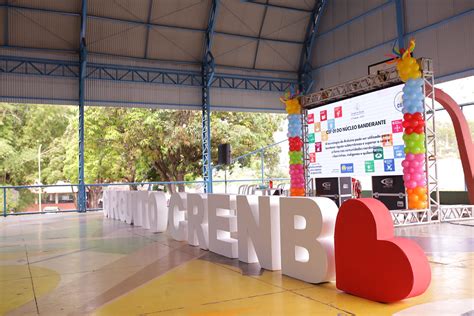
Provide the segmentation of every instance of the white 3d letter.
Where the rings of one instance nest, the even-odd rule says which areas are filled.
[[[231,258],[238,258],[238,244],[236,239],[230,237],[230,232],[237,232],[237,219],[235,215],[230,215],[230,210],[235,208],[235,196],[231,196],[222,194],[209,194],[208,199],[209,234],[209,249],[213,252]]]
[[[119,214],[119,220],[121,221],[125,221],[126,213],[127,205],[128,207],[126,191],[120,191],[116,193],[120,194],[119,195],[119,208],[118,206]]]
[[[106,190],[104,191],[103,192],[102,198],[103,200],[103,206],[102,204],[103,213],[104,217],[109,217],[109,207],[110,197],[109,192],[111,191]]]
[[[209,237],[208,230],[208,217],[207,196],[204,194],[187,194],[188,236],[188,243],[193,246],[200,246],[201,249],[207,250]]]
[[[319,283],[334,280],[335,276],[334,247],[334,229],[338,208],[334,202],[327,198],[281,198],[280,202],[281,206],[280,212],[281,222],[281,241],[282,273],[289,276],[308,282],[315,283]]]
[[[239,260],[248,263],[252,263],[259,262],[261,267],[268,270],[281,270],[280,229],[279,197],[255,196],[237,196],[238,241],[238,246]]]
[[[134,202],[134,195],[133,195],[135,191],[125,191],[124,194],[126,195],[126,199],[125,218],[125,222],[129,224],[132,224],[133,222],[133,213],[132,206]]]
[[[135,205],[133,219],[134,217],[134,225],[137,226],[141,226],[146,229],[150,229],[150,225],[147,208],[148,210],[148,191],[136,191],[135,194]]]
[[[187,226],[186,215],[187,193],[182,193],[177,192],[172,194],[170,199],[169,206],[168,225],[171,236],[176,240],[181,241],[187,240]]]
[[[152,232],[162,232],[166,231],[167,226],[168,222],[168,211],[166,203],[166,195],[162,192],[150,192],[148,199],[148,216],[150,223],[150,228]]]

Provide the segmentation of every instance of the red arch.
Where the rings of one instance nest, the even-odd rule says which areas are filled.
[[[470,203],[474,205],[474,144],[471,135],[468,123],[460,107],[449,95],[439,88],[435,88],[435,100],[441,104],[448,113],[453,123],[459,151],[464,173]]]

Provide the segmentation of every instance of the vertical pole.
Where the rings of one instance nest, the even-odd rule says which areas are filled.
[[[80,65],[79,88],[79,155],[78,178],[79,182],[78,193],[78,206],[79,212],[86,212],[86,194],[84,178],[84,115],[85,93],[85,81],[87,61],[87,52],[85,34],[86,36],[87,12],[87,0],[82,0],[81,28],[80,33],[80,50],[79,55]]]
[[[9,45],[9,5],[9,0],[7,0],[5,6],[6,6],[4,14],[4,35],[3,33],[4,41],[4,45],[7,46]]]
[[[6,188],[3,188],[3,216],[6,217],[7,215],[7,201]]]
[[[397,25],[398,41],[398,45],[399,49],[404,48],[405,46],[405,42],[404,44],[405,38],[405,26],[404,17],[404,6],[403,1],[405,0],[395,0],[396,16]]]
[[[261,160],[261,180],[263,186],[264,184],[264,153],[263,148],[260,152]]]
[[[317,0],[311,13],[308,25],[306,31],[305,38],[300,56],[299,66],[298,73],[299,89],[303,94],[307,94],[311,89],[314,82],[312,75],[312,56],[315,39],[316,35],[322,15],[323,11],[324,11],[328,1],[326,0]]]
[[[212,41],[213,37],[217,11],[218,4],[218,0],[212,0],[205,37],[204,53],[202,63],[202,139],[203,171],[204,189],[205,193],[212,193],[213,189],[211,157],[211,144],[210,111],[210,94],[209,92],[215,72],[215,65],[214,58],[211,52]]]
[[[38,184],[40,185],[42,184],[41,177],[41,150],[42,144],[40,144],[38,148]],[[41,214],[42,210],[42,187],[39,187],[39,202],[38,200],[39,210],[38,210]]]

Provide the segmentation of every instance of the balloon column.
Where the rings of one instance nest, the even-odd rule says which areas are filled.
[[[286,105],[286,111],[288,114],[288,133],[289,147],[290,179],[291,183],[290,190],[290,196],[305,196],[305,182],[304,177],[303,156],[302,147],[303,149],[302,132],[301,107],[298,96],[300,94],[296,91],[290,90],[285,93],[284,97],[279,99]]]
[[[397,70],[401,79],[406,84],[403,88],[403,104],[402,111],[404,115],[403,122],[404,133],[403,138],[405,146],[405,160],[402,162],[405,186],[407,190],[409,209],[426,209],[428,205],[427,187],[425,165],[425,135],[424,131],[425,123],[423,115],[424,107],[423,78],[421,80],[421,72],[416,59],[411,56],[411,52],[415,49],[415,41],[411,40],[408,50],[402,51],[393,50],[399,56],[394,59],[397,63]]]

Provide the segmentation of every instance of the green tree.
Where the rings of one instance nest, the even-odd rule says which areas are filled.
[[[202,171],[201,113],[197,111],[182,111],[114,108],[89,108],[86,113],[86,178],[96,182],[123,181],[131,182],[148,180],[153,181],[176,181],[193,180],[200,176]],[[281,115],[263,114],[215,112],[211,118],[211,144],[213,161],[217,160],[217,145],[228,142],[232,144],[233,155],[237,156],[271,143],[273,134],[278,128],[283,118]],[[267,166],[274,168],[278,163],[278,147],[266,153]],[[175,186],[170,184],[169,191],[184,190],[184,185]],[[242,163],[249,166],[250,159]]]
[[[11,184],[25,184],[37,182],[38,176],[37,170],[38,166],[38,148],[41,143],[42,149],[42,162],[45,166],[49,164],[50,157],[49,152],[55,150],[54,144],[61,138],[68,125],[70,116],[73,115],[71,108],[59,106],[45,105],[29,105],[0,103],[0,183]],[[44,174],[48,177],[48,171]],[[46,179],[43,176],[42,183]]]

